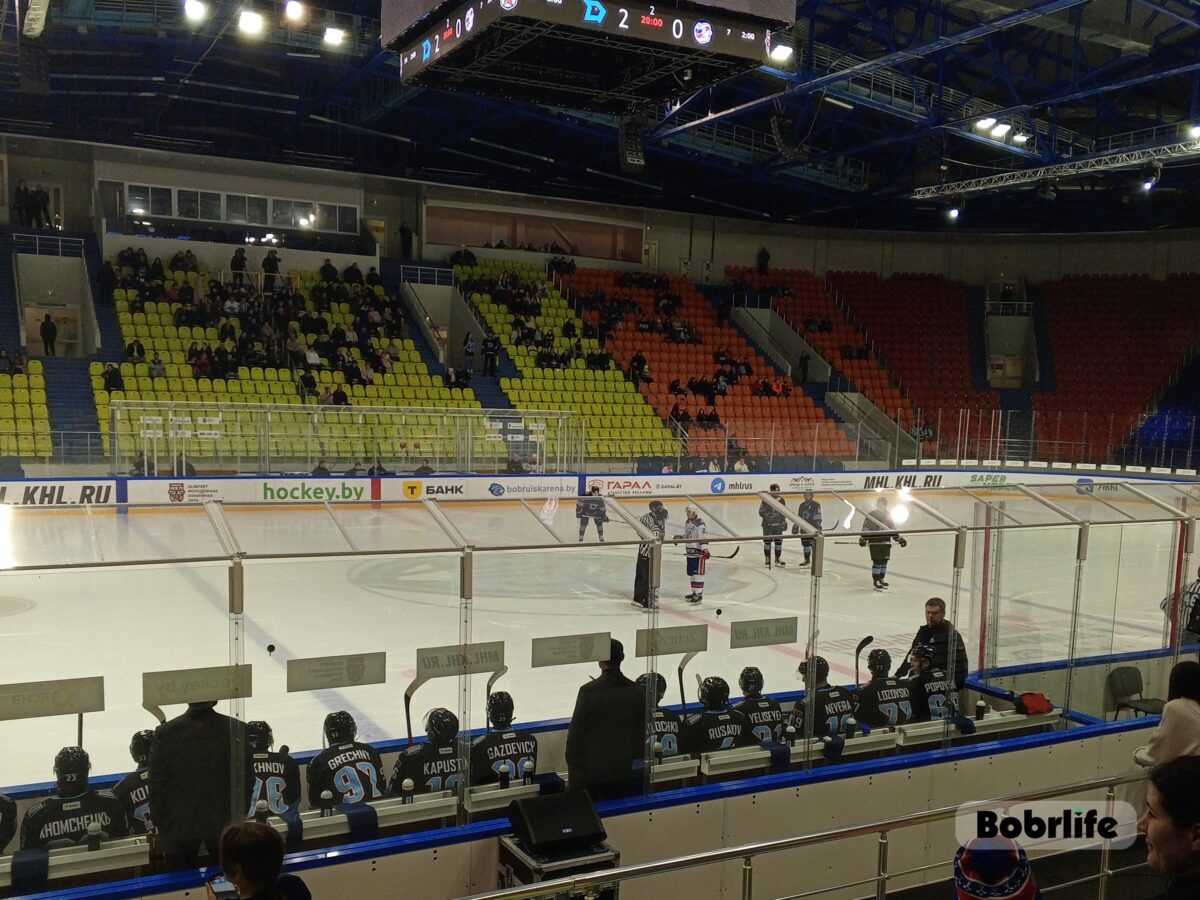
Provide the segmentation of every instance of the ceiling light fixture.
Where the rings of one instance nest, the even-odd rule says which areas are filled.
[[[208,5],[201,0],[185,0],[183,8],[186,19],[191,22],[199,22],[206,18],[208,13]]]
[[[343,43],[345,36],[345,31],[340,28],[332,26],[327,26],[325,30],[323,40],[326,45],[331,46],[338,46]]]
[[[986,117],[979,120],[975,123],[975,127],[980,130],[987,130],[996,125],[997,121],[994,117]]]
[[[285,16],[290,22],[298,22],[303,19],[305,12],[304,5],[298,0],[287,0],[284,8]]]
[[[248,35],[255,36],[261,34],[264,24],[263,16],[257,12],[251,9],[242,9],[239,15],[238,23],[238,27],[241,32]]]
[[[998,139],[1002,139],[1012,128],[1011,124],[1007,123],[999,123],[991,131],[991,137]]]

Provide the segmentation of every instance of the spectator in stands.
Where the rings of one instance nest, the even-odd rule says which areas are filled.
[[[762,397],[769,397],[773,396],[772,387],[771,383],[766,377],[759,380],[755,395]]]
[[[122,375],[118,367],[114,363],[109,363],[103,372],[102,377],[105,390],[111,393],[115,391],[124,391],[125,388]]]
[[[713,389],[715,394],[719,396],[726,396],[729,389],[729,384],[727,379],[726,372],[723,370],[717,373],[713,382]]]
[[[13,370],[13,361],[6,350],[0,347],[0,374],[11,374]]]
[[[331,398],[331,405],[340,406],[349,406],[350,402],[343,385],[339,384],[335,386]]]
[[[373,289],[374,287],[382,285],[382,279],[375,267],[371,266],[365,276],[365,284]]]
[[[519,458],[514,455],[511,455],[506,466],[506,474],[525,474],[527,471],[524,465]]]
[[[284,840],[270,825],[251,820],[232,823],[225,827],[219,838],[219,860],[223,875],[236,889],[238,897],[256,900],[311,900],[311,893],[303,881],[295,875],[281,875],[285,848]]]
[[[789,384],[778,375],[772,380],[771,387],[771,395],[774,397],[789,397],[791,394],[791,389]]]
[[[236,249],[230,262],[230,270],[232,274],[231,282],[233,289],[238,289],[242,287],[245,279],[246,263],[246,252],[244,247],[240,247]]]
[[[713,456],[709,461],[705,471],[712,473],[719,473],[723,471],[721,465],[717,459]]]
[[[800,382],[805,384],[809,379],[809,366],[812,358],[810,353],[803,351],[798,359],[797,366],[797,370]]]
[[[194,465],[189,461],[185,459],[182,453],[179,453],[174,461],[172,473],[174,477],[193,477],[197,474]]]
[[[42,185],[38,183],[31,195],[35,224],[40,228],[52,227],[53,223],[49,209],[50,196]]]
[[[156,281],[161,282],[165,281],[165,273],[163,264],[160,257],[156,256],[152,262],[148,274],[149,281]]]
[[[414,474],[420,476],[435,475],[435,470],[431,467],[428,459],[423,459],[420,466],[419,466],[414,470]]]
[[[1200,895],[1200,792],[1195,788],[1200,782],[1200,756],[1182,756],[1152,769],[1145,808],[1137,823],[1138,831],[1146,835],[1147,861],[1150,868],[1169,877],[1165,890],[1153,900],[1193,900]]]
[[[159,354],[156,350],[148,366],[149,374],[150,378],[155,378],[166,377],[166,367]]]
[[[319,274],[322,282],[330,283],[338,281],[338,276],[336,267],[332,264],[331,260],[327,258],[319,269]]]
[[[413,259],[414,234],[407,222],[403,222],[398,231],[401,243],[401,258],[405,260],[409,260]]]
[[[31,193],[26,181],[22,179],[18,181],[14,194],[13,208],[16,214],[16,223],[23,227],[28,227],[31,221]]]
[[[673,378],[669,385],[668,392],[670,395],[677,396],[685,395],[686,392],[679,378]]]
[[[768,272],[770,257],[770,253],[764,245],[757,254],[756,263],[756,270],[759,275],[764,275]]]
[[[306,402],[309,397],[315,395],[317,390],[317,383],[315,378],[310,370],[306,369],[301,372],[298,381],[298,390],[301,400]]]
[[[324,459],[320,459],[312,471],[310,475],[319,476],[329,476],[331,473]]]
[[[347,471],[343,474],[347,476],[360,476],[363,472],[363,467],[361,463],[356,460]]]
[[[362,285],[363,281],[363,276],[356,262],[352,262],[347,268],[343,270],[343,280],[346,284],[353,285]]]
[[[276,250],[272,249],[268,252],[261,265],[264,276],[262,289],[264,294],[273,294],[275,290],[276,279],[278,275],[280,266],[280,261]]]
[[[749,471],[749,467],[744,457],[739,457],[735,462],[733,466],[733,471],[741,473]]]
[[[318,399],[319,405],[326,406],[333,404],[333,387],[327,385],[325,390],[321,394]]]
[[[51,357],[56,355],[56,341],[58,329],[51,315],[47,313],[40,324],[40,336],[43,343],[44,355]]]
[[[379,476],[386,476],[395,474],[387,469],[380,460],[376,459],[373,465],[367,470],[367,474],[374,477]]]
[[[20,348],[12,355],[12,372],[14,375],[19,374],[28,374],[28,358],[24,351],[24,348]]]
[[[483,356],[483,375],[496,377],[498,373],[498,358],[500,347],[500,342],[493,332],[489,330],[483,342],[482,348]]]
[[[111,302],[113,298],[113,293],[119,281],[117,274],[109,260],[105,260],[100,269],[97,275],[97,280],[100,290],[101,299],[105,302]]]
[[[476,348],[474,339],[469,331],[464,336],[462,343],[462,350],[464,358],[464,364],[467,372],[473,372]]]
[[[628,795],[638,789],[639,781],[632,769],[634,761],[641,759],[645,751],[646,694],[642,687],[629,680],[621,671],[624,649],[620,641],[612,639],[607,660],[599,662],[600,676],[580,687],[568,731],[565,751],[571,789],[588,789],[593,801]]]
[[[145,361],[145,348],[138,337],[135,336],[131,342],[126,346],[126,357],[128,361],[136,363]]]
[[[1200,661],[1183,661],[1176,664],[1170,672],[1167,702],[1163,710],[1159,724],[1151,736],[1148,745],[1138,748],[1133,755],[1138,765],[1151,766],[1167,762],[1179,756],[1190,755],[1200,755]]]

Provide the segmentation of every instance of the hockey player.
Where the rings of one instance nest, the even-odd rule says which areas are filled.
[[[874,649],[868,656],[868,668],[872,679],[858,690],[856,715],[859,721],[874,727],[903,725],[912,719],[913,713],[909,684],[889,675],[892,663],[890,655],[885,649]]]
[[[746,716],[750,723],[753,734],[758,743],[781,740],[783,725],[783,715],[778,702],[771,697],[763,695],[764,679],[760,670],[756,667],[745,667],[739,677],[739,686],[743,693],[743,701],[733,708]]]
[[[89,824],[99,823],[104,840],[125,837],[129,830],[124,805],[108,791],[97,791],[89,789],[88,776],[91,767],[89,755],[81,747],[65,747],[55,756],[56,794],[26,809],[20,828],[20,849],[25,850],[82,844],[87,840]]]
[[[649,737],[652,746],[656,743],[660,745],[660,753],[663,758],[674,756],[681,752],[680,740],[681,742],[682,723],[679,714],[674,711],[661,706],[667,687],[666,678],[660,673],[655,672],[654,680],[655,709],[653,713]],[[637,683],[650,691],[651,679],[650,672],[638,677]]]
[[[684,727],[684,747],[687,752],[695,754],[709,753],[720,750],[752,745],[756,742],[748,720],[743,714],[728,708],[729,686],[723,678],[710,676],[702,681],[698,696],[704,709],[699,713],[688,715]]]
[[[5,849],[16,832],[17,812],[16,803],[6,795],[0,793],[0,856],[4,853]]]
[[[352,804],[379,799],[384,796],[384,781],[381,758],[373,746],[355,741],[357,727],[352,715],[344,710],[328,714],[324,722],[324,734],[328,745],[307,767],[308,798],[310,807],[319,809],[322,805],[321,794],[325,791],[331,791],[333,804]]]
[[[779,536],[784,533],[787,520],[783,513],[779,511],[767,500],[763,498],[758,511],[764,536],[763,547],[765,564],[769,569],[772,563],[771,550],[773,544],[775,564],[781,567],[787,565],[782,559],[782,549],[783,543]],[[781,504],[786,504],[781,492],[779,484],[770,484],[770,495],[772,499]]]
[[[806,692],[815,692],[813,737],[845,734],[848,719],[853,718],[854,708],[851,694],[842,688],[828,685],[829,666],[824,657],[814,656],[799,665],[798,670],[805,683]],[[794,728],[797,739],[805,738],[806,697],[797,700],[789,716],[788,725]]]
[[[260,720],[247,723],[247,739],[251,752],[253,783],[248,815],[254,816],[259,800],[266,801],[270,814],[279,816],[290,810],[298,808],[301,795],[299,766],[283,746],[280,751],[273,751],[273,733],[269,723]]]
[[[601,489],[599,485],[592,485],[588,496],[578,499],[576,505],[576,516],[579,521],[578,540],[583,542],[589,519],[594,521],[599,540],[604,543],[604,524],[608,521],[606,504],[601,495]]]
[[[819,533],[823,528],[823,517],[821,505],[814,497],[814,491],[805,491],[803,495],[804,499],[797,510],[799,516]],[[801,567],[810,565],[815,539],[811,536],[804,536],[801,540],[804,557]],[[801,530],[800,525],[793,525],[792,534],[799,534]]]
[[[536,771],[538,752],[538,740],[532,733],[512,729],[514,714],[514,704],[511,695],[506,692],[494,692],[489,695],[487,703],[487,714],[493,730],[476,739],[471,748],[471,785],[494,783],[500,781],[502,768],[507,766],[508,775],[514,784],[525,776],[525,763],[531,763],[530,776]]]
[[[907,547],[907,541],[896,531],[886,498],[881,497],[877,500],[875,509],[865,517],[859,541],[859,546],[869,546],[872,565],[872,577],[875,590],[883,590],[889,587],[885,578],[891,551],[891,541],[896,541],[902,547]]]
[[[703,595],[706,561],[711,557],[706,540],[706,524],[694,507],[688,506],[685,511],[686,518],[685,531],[680,537],[686,539],[687,570],[692,590],[684,599],[689,603],[698,604],[702,601]]]
[[[459,728],[459,720],[455,714],[444,708],[433,708],[425,717],[426,742],[410,744],[398,757],[389,783],[389,795],[405,796],[404,780],[412,780],[414,794],[457,790],[463,779],[462,767],[455,743]]]
[[[931,644],[922,644],[913,648],[910,656],[913,674],[908,681],[913,713],[912,721],[929,721],[953,716],[958,706],[958,699],[955,687],[944,671],[933,667],[934,649]]]
[[[653,544],[645,541],[639,545],[632,606],[645,610],[657,607],[657,599],[650,596],[650,569]],[[660,541],[664,535],[668,513],[663,503],[657,499],[649,502],[649,512],[641,517],[640,522]]]
[[[145,834],[152,829],[149,814],[149,774],[148,765],[154,734],[151,730],[140,730],[133,735],[129,749],[130,754],[136,765],[135,771],[129,773],[112,788],[112,793],[123,803],[130,828],[133,834]]]

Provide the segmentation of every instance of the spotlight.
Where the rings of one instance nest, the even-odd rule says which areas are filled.
[[[767,44],[769,51],[769,58],[774,62],[782,64],[790,61],[794,54],[791,34],[787,30],[783,30],[767,36]]]
[[[776,62],[784,63],[791,59],[794,52],[792,48],[788,46],[780,44],[773,47],[770,54],[770,58]]]
[[[1188,130],[1188,137],[1194,140],[1200,139],[1200,125],[1192,125]]]
[[[890,509],[891,518],[893,522],[898,525],[906,523],[909,519],[910,513],[908,506],[902,503],[898,503]]]
[[[986,117],[979,120],[975,123],[975,127],[980,130],[987,130],[992,128],[996,125],[997,121],[994,117]]]
[[[1147,164],[1142,170],[1142,190],[1149,193],[1158,183],[1161,177],[1162,169],[1161,163],[1156,160]]]
[[[959,218],[960,214],[960,210],[957,206],[953,206],[948,209],[946,214],[949,220],[955,221]]]
[[[299,22],[303,19],[305,12],[304,5],[298,0],[287,0],[285,7],[285,17],[292,22]]]
[[[337,46],[341,45],[345,37],[345,33],[343,29],[332,26],[327,26],[325,30],[323,39],[325,44],[331,46]]]
[[[1012,140],[1013,144],[1023,145],[1028,142],[1030,136],[1023,133],[1018,133],[1013,135]]]
[[[187,20],[191,22],[199,22],[206,18],[208,13],[208,8],[206,3],[201,0],[185,0],[184,5],[184,13]]]
[[[264,21],[262,15],[250,9],[242,9],[239,15],[238,27],[241,32],[248,35],[258,35],[262,32],[264,25]]]
[[[991,136],[994,138],[1001,139],[1011,130],[1012,126],[1007,123],[1000,123],[991,130]]]

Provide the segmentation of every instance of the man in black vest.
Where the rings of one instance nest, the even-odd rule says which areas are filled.
[[[587,789],[595,801],[625,796],[638,791],[638,780],[633,771],[634,760],[642,759],[645,751],[647,703],[646,691],[623,675],[620,667],[625,655],[621,641],[612,639],[608,660],[599,662],[601,675],[580,688],[567,735],[566,754],[570,789]]]

